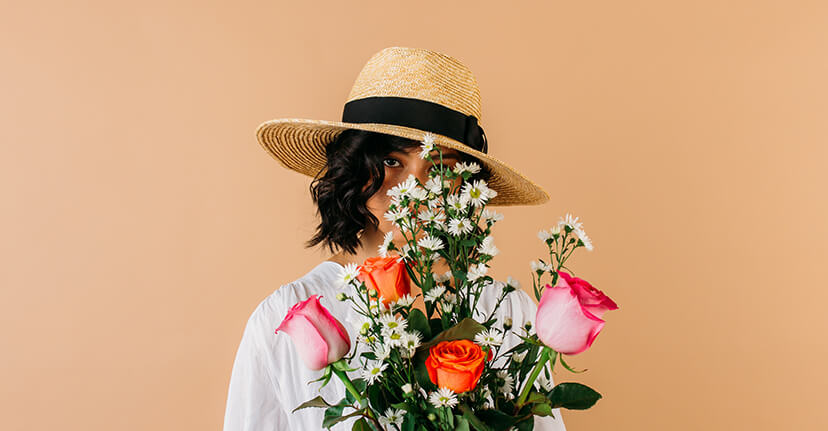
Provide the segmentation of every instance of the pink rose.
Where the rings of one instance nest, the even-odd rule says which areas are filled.
[[[547,284],[542,295],[537,311],[536,320],[536,330],[539,338],[544,344],[561,353],[568,354],[578,354],[589,348],[606,323],[601,318],[605,311],[618,309],[617,305],[607,296],[584,280],[560,271],[558,281],[554,287]]]
[[[298,303],[291,307],[286,316],[275,332],[284,331],[290,336],[306,366],[312,370],[319,370],[340,359],[347,354],[350,349],[350,339],[342,324],[324,307],[320,304],[318,295],[312,295],[306,300]]]

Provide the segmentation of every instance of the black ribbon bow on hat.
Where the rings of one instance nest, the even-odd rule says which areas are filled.
[[[345,104],[342,117],[342,122],[359,123],[375,123],[395,125],[409,127],[440,134],[456,140],[480,152],[487,153],[488,145],[485,134],[476,117],[472,115],[468,115],[436,103],[420,99],[389,96],[376,96],[351,101]]]

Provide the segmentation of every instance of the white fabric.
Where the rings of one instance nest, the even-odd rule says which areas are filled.
[[[324,261],[298,280],[282,286],[259,303],[247,321],[235,359],[230,380],[224,420],[224,431],[280,431],[321,430],[324,408],[309,408],[290,413],[295,407],[321,394],[329,403],[336,403],[344,397],[345,388],[334,376],[329,384],[320,390],[320,383],[307,384],[321,376],[322,371],[312,371],[306,368],[287,334],[275,332],[290,307],[314,294],[319,294],[323,305],[345,326],[351,337],[352,347],[356,345],[353,323],[359,315],[352,311],[348,303],[335,300],[338,290],[336,280],[342,265],[329,261]],[[505,317],[512,317],[515,327],[521,327],[526,320],[533,321],[536,305],[525,292],[519,290],[508,295],[495,316],[501,321]],[[566,431],[558,408],[553,410],[555,417],[536,417],[535,429],[541,431]],[[489,288],[492,293],[481,296],[478,309],[490,312],[500,294]],[[332,430],[351,430],[355,417],[334,426]],[[505,341],[501,351],[510,349],[519,339],[511,335]],[[355,357],[352,366],[360,364]]]

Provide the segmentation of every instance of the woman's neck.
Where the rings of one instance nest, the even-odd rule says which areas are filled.
[[[338,263],[343,266],[350,263],[362,264],[368,258],[378,255],[378,247],[383,243],[383,235],[375,229],[370,230],[366,229],[360,237],[360,242],[354,253],[348,253],[344,251],[340,251],[329,258],[328,260]]]

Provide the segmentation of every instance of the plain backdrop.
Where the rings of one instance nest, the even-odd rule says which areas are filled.
[[[605,395],[591,410],[563,412],[568,430],[816,430],[828,427],[824,398],[828,387],[826,294],[828,147],[828,6],[820,1],[383,2],[151,1],[133,2],[3,1],[0,17],[0,414],[4,430],[220,430],[231,368],[246,320],[260,300],[326,258],[323,252],[302,247],[316,223],[308,193],[309,178],[281,168],[254,140],[260,122],[281,117],[338,120],[356,74],[372,54],[389,45],[434,49],[461,60],[475,72],[483,99],[482,120],[493,153],[550,191],[552,201],[539,207],[507,208],[494,236],[502,254],[494,260],[493,275],[529,282],[529,261],[543,255],[536,233],[569,211],[581,217],[596,249],[575,255],[572,268],[620,304],[591,349],[569,359],[573,366],[589,370],[577,376],[560,368],[555,381],[581,381]]]

